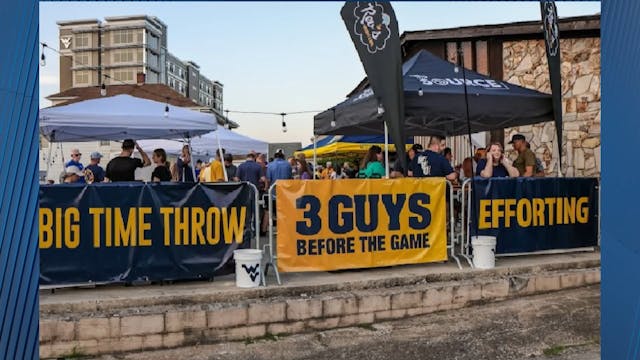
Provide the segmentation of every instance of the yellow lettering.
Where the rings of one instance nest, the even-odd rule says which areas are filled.
[[[517,209],[517,219],[519,227],[530,227],[532,220],[532,211],[531,202],[527,199],[523,199],[518,200]],[[525,209],[526,211],[526,218],[525,215]]]
[[[545,226],[544,207],[545,203],[543,199],[538,198],[534,198],[533,201],[533,225],[536,226]]]
[[[104,209],[102,208],[89,208],[89,214],[93,215],[93,244],[94,248],[100,248],[100,215],[104,214]]]
[[[577,221],[580,223],[586,224],[588,222],[589,218],[589,207],[588,203],[589,199],[588,197],[581,197],[577,199],[577,205],[576,203],[577,208],[576,217]]]
[[[557,198],[556,201],[556,207],[557,205],[556,214],[556,224],[559,225],[563,224],[563,203],[562,198]]]
[[[206,236],[207,236],[206,240],[209,245],[213,245],[217,244],[220,240],[220,235],[219,231],[220,227],[220,209],[216,207],[210,207],[207,211],[207,219],[210,221],[207,221]]]
[[[509,229],[511,222],[511,218],[516,216],[515,209],[512,208],[515,207],[516,203],[516,199],[505,199],[505,227]]]
[[[547,209],[549,213],[548,216],[549,221],[549,225],[553,225],[554,223],[555,215],[554,217],[554,212],[556,200],[555,198],[546,198],[544,199],[546,206],[547,204]]]
[[[235,208],[222,208],[222,216],[224,231],[224,239],[226,244],[232,244],[234,241],[238,244],[242,244],[243,240],[243,231],[246,215],[246,207],[240,207],[240,219],[238,219],[238,208],[234,207]],[[230,214],[227,213],[230,209]]]
[[[501,204],[504,208],[505,200],[503,199],[494,199],[492,202],[492,214],[491,212],[492,220],[492,227],[495,228],[499,228],[499,222],[501,217],[504,217],[504,211],[500,209]]]
[[[205,211],[201,208],[192,208],[191,210],[192,214],[191,219],[191,237],[192,245],[206,245],[205,239],[203,231],[203,227],[205,223]]]
[[[73,249],[78,247],[80,242],[80,230],[79,221],[80,215],[78,209],[74,207],[70,208],[67,208],[65,212],[65,225],[69,228],[65,232],[65,239],[64,241],[67,248]]]
[[[55,248],[59,249],[62,248],[62,243],[61,245],[62,239],[62,213],[61,209],[57,208],[55,212]]]
[[[46,249],[50,248],[53,244],[54,237],[53,230],[53,211],[48,208],[39,208],[39,249]]]
[[[174,229],[175,245],[189,245],[188,232],[188,220],[189,208],[176,208],[174,215]],[[182,209],[182,214],[180,213]]]
[[[576,200],[575,196],[570,198],[564,198],[564,223],[567,224],[575,224],[575,214],[576,216],[575,210]]]
[[[146,222],[145,216],[152,213],[152,208],[148,207],[138,208],[138,246],[151,246],[151,239],[147,239],[145,232],[151,229],[151,224]]]
[[[173,214],[174,209],[173,208],[165,207],[161,207],[160,212],[163,217],[163,221],[164,227],[163,225],[164,233],[164,245],[166,246],[170,246],[171,244],[170,233],[171,235],[170,226],[170,215]]]
[[[105,209],[105,241],[106,247],[111,247],[112,245],[112,209],[108,208],[109,209]]]
[[[121,246],[136,246],[136,226],[135,222],[136,216],[136,208],[129,208],[128,218],[125,225],[122,213],[120,208],[115,208],[115,229],[114,233],[116,247]]]
[[[491,204],[491,200],[483,199],[481,200],[479,205],[480,205],[478,221],[478,225],[479,229],[487,229],[491,228],[491,225],[487,219],[491,214],[488,208],[489,208]]]

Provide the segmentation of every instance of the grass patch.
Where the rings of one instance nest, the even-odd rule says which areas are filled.
[[[554,345],[542,351],[545,356],[557,356],[561,354],[562,352],[566,350],[566,347],[562,345]]]

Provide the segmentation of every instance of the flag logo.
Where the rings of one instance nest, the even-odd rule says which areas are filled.
[[[390,26],[391,18],[389,14],[385,13],[383,5],[377,2],[359,2],[354,9],[354,14],[355,18],[354,29],[355,34],[359,37],[361,43],[366,47],[368,52],[373,54],[384,49],[387,41],[390,37],[391,33],[389,26]]]
[[[559,32],[557,22],[557,15],[555,7],[553,2],[544,2],[544,27],[545,37],[547,41],[547,45],[549,52],[549,56],[556,56],[558,52],[559,46]]]

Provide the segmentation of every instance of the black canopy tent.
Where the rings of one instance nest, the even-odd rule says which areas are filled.
[[[450,136],[467,134],[467,125],[462,71],[453,64],[441,59],[427,51],[422,50],[403,64],[403,74],[405,105],[405,124],[406,134],[411,136],[432,135]],[[553,112],[551,95],[528,89],[502,81],[496,80],[469,70],[465,70],[469,104],[469,115],[472,133],[517,126],[526,125],[553,120]],[[318,135],[364,135],[384,133],[384,124],[378,110],[378,103],[371,89],[367,88],[334,107],[316,115],[314,119],[314,133]]]

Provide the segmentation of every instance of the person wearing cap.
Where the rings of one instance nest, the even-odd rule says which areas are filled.
[[[90,154],[90,164],[86,167],[85,172],[87,179],[89,179],[88,183],[96,183],[103,182],[105,178],[105,172],[103,168],[99,166],[101,159],[104,156],[100,153],[95,151]]]
[[[105,178],[112,182],[135,181],[135,169],[152,165],[150,159],[140,146],[133,139],[125,139],[122,144],[122,150],[120,155],[114,158],[107,164]],[[131,157],[135,149],[137,149],[143,160]]]
[[[456,179],[458,175],[444,156],[441,154],[443,139],[438,136],[432,136],[430,140],[428,150],[419,153],[413,158],[408,172],[409,176],[420,177],[444,177],[448,180],[452,181]]]
[[[80,161],[82,155],[79,150],[78,148],[73,148],[70,155],[71,159],[64,164],[65,169],[66,168],[71,166],[75,166],[78,167],[81,171],[84,170],[83,164]],[[85,182],[84,176],[82,176],[79,181],[80,182]],[[63,178],[66,173],[67,172],[63,172]]]
[[[63,183],[80,183],[80,179],[84,179],[84,172],[78,167],[74,165],[70,165],[72,166],[66,166],[64,174]]]
[[[274,155],[274,161],[268,164],[267,171],[267,180],[266,187],[267,189],[278,180],[292,179],[292,170],[291,166],[285,159],[284,153],[282,149],[278,149]]]
[[[512,144],[513,149],[518,152],[518,156],[512,165],[518,170],[520,177],[530,177],[534,176],[534,172],[536,164],[536,158],[534,153],[528,148],[525,136],[518,134],[514,134],[509,144]]]
[[[423,148],[421,144],[413,144],[407,153],[407,167],[410,172],[412,170],[411,165],[412,161],[416,154],[422,152]],[[404,177],[404,170],[401,163],[400,158],[397,158],[394,164],[394,167],[390,175],[391,178],[399,178]]]

